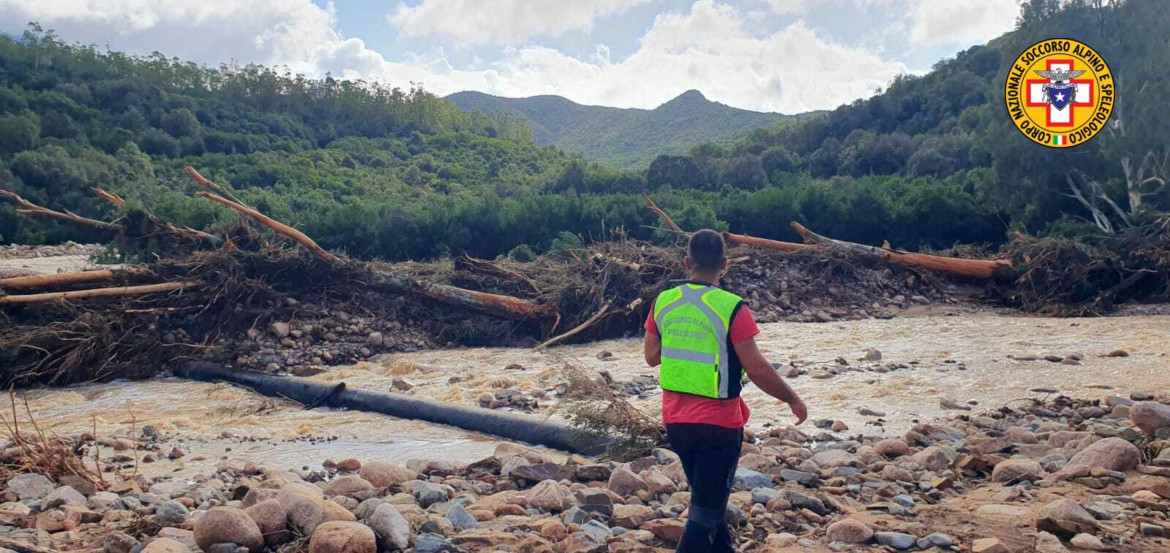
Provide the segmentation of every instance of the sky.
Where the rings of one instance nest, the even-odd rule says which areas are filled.
[[[925,73],[938,61],[1011,30],[1019,10],[1015,0],[237,0],[0,0],[0,32],[19,35],[31,20],[56,31],[62,40],[139,54],[156,52],[213,66],[254,63],[286,67],[294,73],[368,80],[405,88],[419,86],[440,96],[469,89],[512,98],[554,93],[584,104],[651,109],[687,90],[698,89],[709,99],[744,109],[793,113],[832,108],[874,94],[900,73]]]

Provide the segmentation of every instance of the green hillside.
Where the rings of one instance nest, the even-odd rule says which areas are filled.
[[[785,117],[779,114],[762,113],[739,109],[707,100],[698,90],[690,90],[652,110],[630,109],[582,105],[558,96],[539,96],[527,98],[502,98],[478,92],[462,92],[450,95],[447,99],[467,111],[518,118],[529,122],[535,143],[554,146],[579,154],[590,160],[620,168],[644,169],[657,155],[683,153],[689,148],[704,142],[720,140],[775,123]]]
[[[618,231],[641,240],[659,237],[659,222],[643,206],[640,194],[647,192],[685,228],[712,227],[777,239],[796,240],[787,223],[795,220],[825,235],[872,244],[886,240],[903,249],[938,249],[960,244],[1001,244],[1016,232],[1089,237],[1147,223],[1170,207],[1170,137],[1170,74],[1161,67],[1170,47],[1170,13],[1159,0],[1128,0],[1098,7],[1081,1],[1032,0],[1024,6],[1019,29],[939,63],[926,75],[899,77],[883,93],[828,112],[791,118],[727,139],[656,157],[642,170],[611,169],[555,147],[541,145],[573,126],[616,133],[630,110],[603,109],[582,120],[576,104],[552,96],[533,101],[547,117],[531,128],[520,111],[480,114],[421,91],[405,91],[358,82],[294,77],[265,68],[215,69],[160,56],[136,57],[72,44],[35,28],[19,39],[0,37],[0,188],[13,189],[36,203],[106,220],[118,215],[111,206],[95,198],[91,187],[105,188],[178,224],[204,228],[235,219],[231,212],[190,195],[195,190],[181,168],[190,164],[268,214],[294,225],[330,248],[358,256],[391,259],[423,258],[463,252],[482,257],[568,247]],[[1061,35],[1087,42],[1109,62],[1118,91],[1110,126],[1088,143],[1067,151],[1036,146],[1012,127],[1003,99],[1003,84],[1012,61],[1027,45]],[[43,243],[100,240],[103,236],[64,224],[18,217],[10,205],[0,205],[0,242]],[[636,112],[647,135],[686,135],[686,116],[707,122],[726,109],[690,93],[655,110]]]

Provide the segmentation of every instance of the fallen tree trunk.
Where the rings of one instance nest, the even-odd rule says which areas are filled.
[[[819,248],[815,245],[786,242],[730,233],[726,231],[723,235],[726,242],[733,245],[741,245],[786,252],[799,252],[814,251]]]
[[[373,272],[370,284],[400,294],[415,294],[426,298],[492,315],[519,318],[550,316],[556,314],[552,306],[514,297],[470,290],[443,284],[423,282],[397,276],[383,272]]]
[[[9,199],[18,207],[16,214],[30,217],[37,216],[46,217],[107,231],[118,232],[123,230],[122,225],[83,217],[70,212],[58,212],[32,203],[13,192],[0,189],[0,197]]]
[[[117,273],[112,270],[93,270],[87,271],[16,277],[0,279],[0,289],[20,289],[39,288],[51,286],[104,281],[113,279]]]
[[[828,238],[817,234],[796,222],[792,222],[790,226],[809,243],[829,247],[834,247],[863,255],[882,258],[897,264],[927,269],[947,274],[985,280],[1009,281],[1015,278],[1015,272],[1009,263],[1005,261],[955,258],[899,251],[892,248],[886,243],[881,248]]]
[[[815,250],[816,246],[811,245],[779,241],[725,232],[721,234],[726,242],[733,245],[743,245],[779,251],[798,252]],[[691,234],[684,231],[661,209],[650,199],[648,195],[644,195],[644,199],[650,210],[654,213],[674,232],[688,237]]]
[[[200,282],[169,282],[157,284],[81,290],[23,295],[13,295],[0,297],[0,305],[30,304],[61,300],[83,299],[88,298],[142,295],[179,290],[201,286]]]
[[[292,399],[306,405],[322,405],[380,413],[405,419],[418,420],[453,426],[467,430],[582,454],[600,454],[611,440],[570,426],[565,423],[507,412],[447,404],[403,395],[363,390],[347,389],[340,385],[320,383],[305,379],[231,370],[208,362],[186,362],[176,367],[175,374],[180,377],[209,382],[226,382],[243,386],[268,396]]]
[[[268,217],[254,209],[213,194],[201,191],[198,195],[225,206],[242,214],[252,218],[275,232],[291,239],[303,246],[322,258],[331,261],[338,261],[338,257],[327,251],[306,235],[298,230]]]

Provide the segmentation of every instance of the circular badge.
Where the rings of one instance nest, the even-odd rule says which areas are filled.
[[[1115,84],[1108,66],[1098,53],[1087,45],[1072,39],[1054,38],[1036,43],[1024,51],[1015,61],[1008,74],[1004,91],[1008,113],[1017,129],[1034,142],[1048,147],[1061,148],[1073,147],[1088,141],[1105,127],[1115,102]]]

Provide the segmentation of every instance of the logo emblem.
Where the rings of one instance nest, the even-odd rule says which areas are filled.
[[[1106,127],[1115,101],[1115,89],[1112,75],[1106,62],[1090,47],[1075,40],[1058,38],[1041,41],[1026,49],[1015,61],[1008,74],[1005,89],[1005,98],[1009,115],[1017,129],[1032,141],[1045,146],[1059,148],[1071,147],[1084,143]]]

